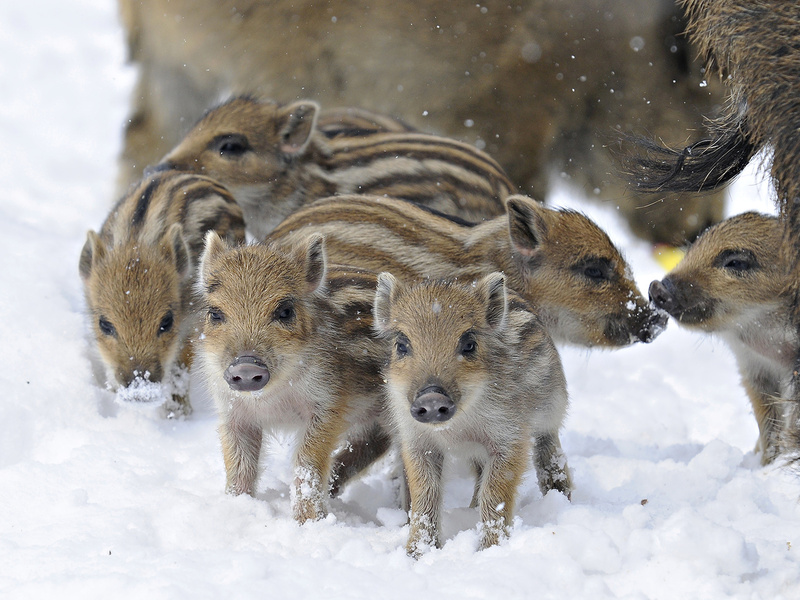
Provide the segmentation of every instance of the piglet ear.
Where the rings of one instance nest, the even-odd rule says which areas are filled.
[[[324,238],[321,234],[313,234],[308,238],[304,256],[305,266],[305,279],[307,286],[307,292],[312,293],[324,289],[327,271],[327,263]]]
[[[510,239],[514,250],[524,257],[530,257],[543,242],[548,234],[548,222],[552,211],[531,198],[519,195],[513,195],[506,199],[506,208],[508,219]]]
[[[169,227],[167,234],[167,238],[168,248],[174,260],[177,272],[182,279],[191,274],[191,269],[192,265],[189,251],[183,236],[183,229],[180,223],[176,223]]]
[[[391,312],[391,303],[398,285],[396,278],[388,272],[383,272],[379,274],[377,281],[377,286],[373,309],[373,328],[379,333],[384,333],[390,329],[389,325]]]
[[[478,284],[477,289],[479,294],[483,297],[485,304],[485,311],[486,321],[489,327],[496,330],[500,330],[505,327],[508,309],[508,303],[505,282],[505,276],[501,273],[497,272],[493,272],[482,279]]]
[[[305,151],[310,142],[313,133],[315,129],[319,111],[319,107],[316,103],[309,101],[299,101],[284,107],[279,112],[278,118],[283,122],[280,128],[280,151],[290,157],[300,154]]]
[[[81,278],[85,281],[89,279],[93,267],[105,254],[106,250],[105,245],[96,232],[89,230],[87,234],[87,239],[82,249],[79,261],[79,271]]]
[[[205,236],[205,246],[200,261],[200,265],[198,279],[198,285],[203,289],[206,287],[212,271],[214,262],[223,254],[228,250],[227,245],[219,235],[213,230],[209,230]]]

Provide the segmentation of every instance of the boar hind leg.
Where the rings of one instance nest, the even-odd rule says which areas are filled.
[[[779,399],[777,385],[770,385],[765,381],[744,381],[745,388],[752,405],[759,429],[759,437],[754,451],[761,454],[761,465],[767,465],[774,461],[781,451],[781,439],[784,428],[783,402]]]
[[[329,484],[331,471],[332,455],[346,427],[343,411],[332,410],[327,413],[315,415],[305,433],[295,460],[295,478],[292,490],[292,509],[295,520],[300,524],[310,520],[318,520],[324,518],[326,514],[325,501],[330,492]]]
[[[566,459],[561,447],[557,432],[537,434],[534,439],[533,460],[538,479],[539,487],[543,495],[554,489],[564,494],[567,498],[571,498],[572,482]]]
[[[409,536],[406,547],[407,553],[417,559],[430,547],[440,547],[439,533],[440,529],[442,494],[442,472],[444,457],[439,451],[433,449],[408,447],[404,446],[402,452],[410,503],[409,516],[410,525]]]
[[[227,479],[226,491],[232,495],[248,494],[252,495],[258,472],[258,464],[263,433],[260,427],[238,423],[226,420],[219,428]]]
[[[333,462],[330,496],[336,498],[349,480],[355,477],[386,453],[390,446],[390,436],[381,425],[376,424],[348,441],[347,446],[335,455]]]
[[[528,461],[529,443],[521,440],[503,453],[490,456],[488,461],[484,464],[479,501],[481,516],[481,529],[480,550],[497,544],[508,535],[513,515],[517,490]]]

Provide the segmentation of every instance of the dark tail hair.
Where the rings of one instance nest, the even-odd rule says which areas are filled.
[[[759,148],[751,139],[745,114],[745,104],[741,101],[729,108],[722,117],[708,122],[709,139],[700,140],[680,150],[676,150],[642,137],[624,136],[622,141],[627,146],[632,146],[631,152],[623,152],[620,158],[625,173],[632,187],[638,192],[698,192],[712,190],[725,185],[741,173]]]

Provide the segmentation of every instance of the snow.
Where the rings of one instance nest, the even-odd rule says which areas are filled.
[[[270,447],[256,498],[228,496],[212,405],[194,381],[195,411],[187,420],[165,420],[154,410],[122,408],[95,379],[87,340],[77,262],[87,229],[99,227],[112,201],[117,155],[135,72],[126,65],[122,34],[112,0],[28,1],[0,5],[0,78],[4,92],[0,107],[2,141],[0,219],[0,305],[3,309],[0,381],[0,596],[4,598],[288,598],[630,598],[800,598],[800,477],[779,466],[762,468],[753,452],[758,430],[729,351],[719,342],[669,326],[656,342],[610,353],[563,349],[572,405],[561,439],[575,479],[572,503],[554,491],[542,499],[531,470],[522,483],[511,537],[499,546],[478,552],[478,515],[467,507],[473,486],[467,469],[455,467],[445,493],[444,546],[412,561],[403,550],[409,529],[396,503],[397,486],[389,459],[349,486],[324,521],[299,526],[290,518],[291,439],[280,439]],[[645,243],[633,239],[613,211],[583,202],[564,188],[554,202],[584,209],[624,248],[642,290],[663,274]],[[769,190],[755,169],[734,186],[731,211],[771,207]]]

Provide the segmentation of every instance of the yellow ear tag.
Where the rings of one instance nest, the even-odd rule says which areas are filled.
[[[656,244],[653,249],[653,256],[658,263],[667,271],[671,271],[681,260],[685,254],[685,251],[679,248],[665,244]]]

